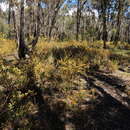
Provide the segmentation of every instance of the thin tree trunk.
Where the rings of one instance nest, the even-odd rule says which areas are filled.
[[[55,9],[54,14],[51,20],[51,24],[49,28],[50,28],[49,31],[48,35],[49,39],[49,42],[51,40],[53,28],[56,22],[56,18],[59,10],[62,4],[61,4],[60,0],[59,0],[56,5]]]
[[[76,39],[78,42],[79,38],[79,34],[80,22],[80,0],[78,0],[77,5],[77,17],[76,30]]]
[[[20,59],[25,58],[26,48],[24,38],[24,0],[21,0],[21,6],[20,4],[21,9],[20,14],[20,26],[19,39],[19,43],[18,54]]]
[[[11,33],[10,35],[10,30],[11,18],[11,0],[9,0],[9,6],[8,17],[8,21],[9,29],[8,36],[10,39]]]
[[[107,35],[107,13],[106,12],[107,8],[107,4],[106,0],[102,0],[101,2],[103,2],[101,4],[102,12],[103,26],[103,33],[102,31],[103,35],[102,33],[103,44],[103,48],[106,49]]]
[[[80,0],[78,0],[77,3],[77,14],[76,18],[77,16],[76,20],[77,24],[76,22],[76,39],[78,42],[79,38],[80,28],[80,24],[81,20],[80,22],[81,18],[81,14],[82,16],[81,12],[84,7],[84,6],[87,2],[87,0],[84,0],[83,2]]]
[[[40,15],[41,7],[40,2],[42,1],[39,0],[38,2],[37,11],[37,15],[35,27],[34,33],[33,37],[35,38],[28,44],[31,45],[32,45],[32,49],[34,49],[38,41],[40,33],[40,23],[41,25],[40,19]]]
[[[117,45],[117,44],[120,39],[120,34],[121,24],[123,12],[123,0],[119,0],[118,2],[119,6],[118,4],[118,9],[117,22],[117,30],[115,38],[115,45]]]
[[[15,38],[17,42],[19,38],[18,37],[18,31],[16,23],[15,12],[13,9],[12,14],[13,18],[12,16],[13,20],[13,23],[14,25],[12,26],[14,26]],[[17,47],[18,47],[18,46],[17,45]]]

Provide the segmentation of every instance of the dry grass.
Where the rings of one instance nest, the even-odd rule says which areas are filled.
[[[13,53],[16,49],[16,45],[15,41],[11,40],[3,39],[5,38],[0,38],[0,56],[1,56],[7,55]]]

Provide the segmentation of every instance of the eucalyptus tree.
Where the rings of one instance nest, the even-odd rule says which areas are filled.
[[[48,40],[51,40],[53,31],[54,27],[55,29],[56,20],[57,22],[57,17],[59,13],[59,12],[63,5],[66,1],[67,0],[52,0],[54,1],[50,0],[43,0],[42,2],[44,5],[44,11],[46,11],[46,13],[44,13],[44,20],[43,18],[44,22],[43,23],[47,25],[43,27],[47,28],[45,29],[46,31],[46,35],[48,38]]]
[[[20,7],[20,27],[19,32],[19,36],[18,40],[19,38],[18,44],[19,42],[18,49],[18,54],[20,59],[25,58],[27,53],[28,53],[29,49],[28,50],[27,43],[25,43],[25,21],[26,23],[25,18],[25,0],[21,0]],[[40,17],[41,1],[39,0],[37,1],[36,2],[37,6],[37,10],[36,23],[35,27],[34,36],[31,42],[29,43],[28,44],[30,44],[33,50],[33,48],[37,45],[35,44],[39,41],[38,40],[40,33]]]
[[[117,26],[115,39],[115,44],[117,44],[120,39],[120,33],[121,27],[121,23],[123,19],[124,13],[124,8],[126,0],[118,0],[117,5],[117,12],[118,10],[117,18],[117,22],[116,26],[117,24],[116,28]]]
[[[104,48],[106,48],[106,43],[108,39],[108,29],[107,24],[110,19],[110,13],[112,12],[112,8],[113,6],[112,5],[114,1],[112,0],[93,0],[92,3],[95,9],[96,8],[98,10],[99,16],[99,20],[103,21],[102,22],[102,39],[104,43]]]
[[[79,32],[81,19],[82,11],[85,5],[88,1],[89,0],[77,0],[77,9],[76,22],[76,39],[78,42],[79,38]]]

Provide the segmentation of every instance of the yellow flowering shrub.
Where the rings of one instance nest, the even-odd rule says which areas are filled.
[[[0,67],[0,83],[2,86],[9,87],[10,86],[11,87],[15,87],[13,88],[17,87],[15,88],[21,87],[25,84],[26,80],[26,76],[24,72],[20,69],[14,66],[7,66],[3,64],[1,64]]]
[[[70,78],[76,75],[77,74],[84,74],[86,69],[90,66],[88,64],[84,64],[81,60],[77,59],[70,59],[66,57],[67,58],[62,59],[58,61],[59,66],[59,70],[61,74],[61,76],[62,76],[69,79],[70,81]]]

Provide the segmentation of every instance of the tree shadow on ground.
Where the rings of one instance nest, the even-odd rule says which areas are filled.
[[[130,128],[130,122],[129,124],[130,118],[130,109],[121,104],[122,103],[118,101],[110,95],[105,92],[103,88],[94,84],[95,79],[93,77],[91,78],[86,78],[86,79],[88,82],[90,87],[91,87],[95,88],[103,94],[97,98],[96,101],[90,103],[89,105],[92,106],[89,110],[88,105],[88,103],[84,104],[83,109],[80,109],[75,112],[73,117],[69,119],[72,124],[74,124],[75,128],[75,130],[114,130],[129,130]],[[109,84],[112,85],[116,85],[120,90],[120,86],[118,86],[119,83],[123,81],[122,80],[116,77],[112,78],[113,77],[108,77],[105,75],[101,75],[93,74],[98,80],[104,81]],[[90,75],[92,76],[92,74]]]
[[[26,117],[32,124],[31,128],[29,129],[36,130],[86,130],[130,130],[130,122],[129,124],[130,118],[130,110],[104,91],[104,89],[99,86],[95,86],[93,78],[85,80],[89,81],[90,87],[98,89],[102,94],[104,96],[99,96],[97,100],[88,103],[87,101],[80,105],[82,106],[78,109],[78,110],[70,112],[72,116],[68,117],[64,116],[65,119],[62,122],[60,115],[65,115],[66,112],[67,114],[67,109],[65,112],[63,107],[61,110],[61,114],[58,113],[59,109],[52,109],[48,103],[44,98],[43,92],[42,89],[38,88],[35,82],[35,76],[34,76],[32,71],[29,71],[28,74],[29,80],[27,88],[27,90],[33,90],[35,94],[30,101],[34,104],[36,104],[38,107],[37,113],[31,115],[27,115]],[[102,81],[106,81],[108,83],[112,85],[114,85],[115,84],[111,84],[112,80],[116,82],[116,80],[121,80],[119,79],[112,79],[108,77],[106,77],[99,75],[98,76],[94,75],[95,76]],[[15,122],[13,128],[17,130],[18,129],[26,128],[26,126],[20,126]],[[74,128],[66,129],[66,123],[68,122],[72,124],[73,124]],[[83,104],[84,107],[82,107]],[[36,100],[31,100],[34,99]]]
[[[99,102],[100,103],[95,102],[94,104],[93,102],[93,108],[89,110],[88,109],[80,110],[74,113],[74,115],[72,119],[69,120],[75,125],[75,129],[78,130],[113,130],[129,130],[130,128],[130,122],[129,124],[130,118],[130,110],[123,106],[121,104],[111,97],[104,92],[104,97],[100,97]]]
[[[35,91],[37,93],[35,96],[35,101],[38,106],[38,112],[34,115],[30,115],[28,116],[29,120],[33,123],[31,129],[38,130],[36,129],[43,130],[68,130],[68,129],[65,128],[67,122],[73,124],[74,128],[70,126],[69,130],[115,130],[129,130],[130,128],[130,123],[129,125],[130,117],[130,110],[104,91],[101,87],[95,85],[93,79],[89,79],[90,88],[91,87],[98,89],[103,95],[104,96],[100,96],[95,100],[97,101],[89,102],[84,102],[83,106],[87,106],[82,109],[82,106],[76,111],[71,112],[72,116],[68,117],[63,117],[66,118],[62,121],[60,117],[60,114],[58,114],[59,109],[52,110],[47,102],[47,101],[44,100],[42,91],[38,88],[36,87],[34,82],[33,81],[32,83],[33,79],[31,79],[29,85],[31,90]],[[105,80],[106,82],[111,83],[111,80],[117,80],[116,78],[114,79],[109,79]],[[67,111],[62,110],[61,109],[61,112],[64,116]],[[104,76],[102,79],[102,77],[99,79],[104,81]],[[32,78],[33,76],[30,75],[30,72],[29,74]]]
[[[59,116],[56,111],[51,109],[47,101],[45,101],[42,89],[38,88],[35,82],[35,77],[33,71],[29,71],[28,75],[29,79],[29,81],[28,85],[30,88],[30,90],[33,90],[36,94],[34,98],[36,100],[32,102],[34,103],[32,104],[35,104],[35,102],[38,107],[38,111],[35,116],[34,114],[32,117],[30,117],[33,119],[30,120],[35,123],[37,122],[37,124],[36,125],[32,125],[32,128],[30,129],[39,130],[62,130],[66,129],[63,127],[65,126],[63,121],[61,121]],[[34,119],[35,119],[37,120],[31,120]]]
[[[122,91],[124,91],[125,85],[126,85],[123,80],[118,77],[111,75],[107,74],[107,76],[105,73],[97,72],[92,72],[89,74],[93,76],[99,80],[104,82],[112,86],[121,90]]]

